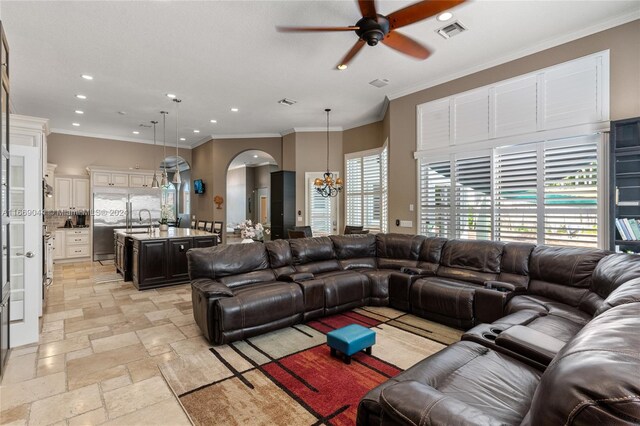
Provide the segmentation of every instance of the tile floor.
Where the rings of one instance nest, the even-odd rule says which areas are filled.
[[[207,345],[193,319],[189,285],[139,292],[129,283],[122,282],[114,273],[114,266],[91,262],[55,265],[54,284],[48,292],[39,344],[12,349],[0,391],[0,424],[23,425],[129,425],[144,424],[180,426],[191,424],[178,401],[160,373],[158,365],[181,358],[185,344]]]

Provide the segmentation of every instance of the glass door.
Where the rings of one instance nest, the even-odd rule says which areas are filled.
[[[42,263],[38,254],[42,251],[42,243],[39,239],[38,233],[41,221],[38,181],[30,171],[38,170],[39,164],[39,148],[16,145],[11,147],[11,157],[9,179],[10,186],[9,203],[9,214],[10,218],[9,233],[10,277],[11,298],[10,307],[11,333],[10,338],[12,347],[18,346],[38,340],[38,321],[42,304]]]

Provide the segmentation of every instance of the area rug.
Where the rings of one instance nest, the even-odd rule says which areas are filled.
[[[459,340],[462,332],[389,308],[366,307],[287,328],[227,345],[213,347],[205,345],[159,367],[165,378],[196,425],[230,424],[299,425],[355,425],[358,402],[368,391],[428,356]],[[326,343],[326,332],[350,324],[359,324],[376,330],[376,343],[371,356],[361,352],[354,356],[351,365],[331,356]]]

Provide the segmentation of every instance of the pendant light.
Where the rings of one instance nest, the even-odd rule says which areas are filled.
[[[322,178],[316,178],[314,181],[314,185],[318,193],[323,197],[335,197],[342,189],[343,183],[343,179],[339,177],[335,180],[333,173],[330,172],[329,165],[329,116],[331,109],[325,109],[327,117],[327,130],[326,134],[327,146],[327,169]]]
[[[173,100],[176,104],[176,170],[174,174],[172,182],[175,184],[180,184],[181,182],[181,178],[179,168],[179,163],[178,146],[179,138],[178,123],[179,119],[178,114],[178,109],[179,103],[182,101],[179,99],[173,99]]]
[[[154,174],[153,176],[151,188],[155,189],[159,189],[160,186],[158,181],[155,162],[156,156],[155,158],[156,137],[156,126],[158,123],[158,121],[150,121],[153,125],[154,143],[154,153],[153,157],[154,165]]]
[[[166,111],[161,111],[163,118],[163,152],[164,158],[162,163],[163,167],[163,170],[161,182],[161,187],[165,188],[168,187],[168,182],[166,168],[166,115],[169,113]]]

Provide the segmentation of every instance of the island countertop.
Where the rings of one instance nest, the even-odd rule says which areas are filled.
[[[204,237],[216,235],[206,231],[187,228],[179,228],[171,227],[166,231],[161,231],[157,228],[155,228],[152,234],[148,233],[144,228],[134,228],[133,232],[127,232],[127,229],[115,229],[113,233],[122,234],[135,240],[141,241],[170,239],[194,237]]]

